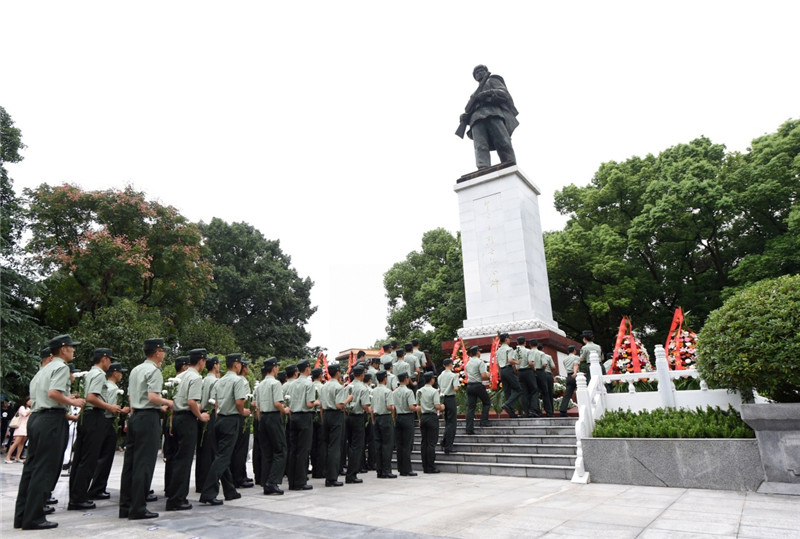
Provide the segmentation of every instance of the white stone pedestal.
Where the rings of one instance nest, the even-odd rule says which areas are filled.
[[[458,334],[463,338],[494,335],[500,332],[514,333],[542,329],[565,336],[553,320],[538,203],[539,189],[515,165],[499,169],[493,168],[482,174],[472,174],[459,180],[454,189],[458,194],[459,201],[467,318]]]

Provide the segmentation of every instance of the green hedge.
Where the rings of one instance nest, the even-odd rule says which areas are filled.
[[[699,408],[695,411],[669,409],[659,409],[635,413],[630,411],[609,411],[597,422],[593,436],[599,438],[755,438],[754,431],[742,421],[738,412],[730,407],[726,410],[709,407],[705,410]]]

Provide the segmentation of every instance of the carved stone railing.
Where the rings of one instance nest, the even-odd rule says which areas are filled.
[[[577,379],[577,394],[579,418],[576,424],[577,450],[577,458],[572,482],[588,483],[590,479],[583,462],[582,439],[592,437],[596,422],[609,410],[626,409],[635,412],[669,407],[673,408],[694,409],[698,407],[715,406],[726,409],[729,405],[740,411],[742,400],[738,393],[725,390],[709,390],[705,381],[700,380],[701,389],[676,391],[673,380],[688,377],[699,378],[699,373],[693,369],[671,371],[662,345],[657,345],[655,349],[656,363],[656,371],[609,375],[602,375],[599,355],[595,352],[590,353],[590,372],[591,382],[587,385],[584,373],[579,373]],[[634,382],[652,379],[658,380],[658,391],[636,392]],[[620,380],[628,383],[628,393],[607,393],[605,384]]]

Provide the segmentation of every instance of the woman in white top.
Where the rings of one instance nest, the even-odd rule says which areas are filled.
[[[14,441],[8,452],[7,458],[4,462],[8,463],[17,462],[24,463],[24,459],[22,459],[22,453],[27,440],[27,423],[30,412],[31,402],[29,398],[26,398],[24,402],[20,407],[17,413],[20,418],[20,423],[14,432]],[[14,456],[15,450],[17,453],[17,457],[15,460]]]

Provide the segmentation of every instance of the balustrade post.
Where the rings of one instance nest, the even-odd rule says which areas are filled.
[[[662,345],[655,345],[656,367],[656,371],[658,383],[658,392],[662,402],[662,406],[670,408],[675,408],[675,389],[670,376],[670,371],[666,356],[666,353]]]
[[[579,414],[579,418],[575,425],[576,439],[576,456],[575,469],[571,482],[583,484],[589,483],[590,475],[585,469],[582,447],[582,439],[585,437],[591,437],[594,429],[594,422],[592,408],[593,404],[587,387],[585,375],[579,371],[576,381]]]

